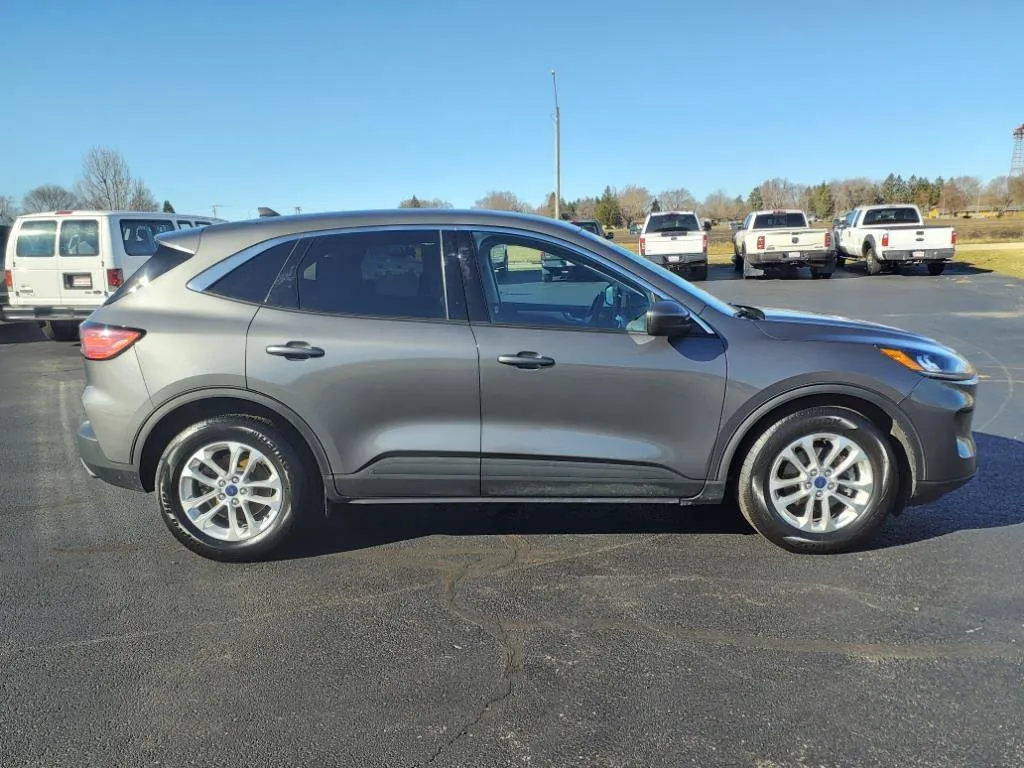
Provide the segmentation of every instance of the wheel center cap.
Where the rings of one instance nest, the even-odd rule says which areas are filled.
[[[233,485],[229,485],[225,488],[225,492],[227,496],[232,497],[236,495],[238,491],[237,486]]]
[[[827,478],[820,476],[814,479],[814,484],[817,489],[824,489],[827,485]]]

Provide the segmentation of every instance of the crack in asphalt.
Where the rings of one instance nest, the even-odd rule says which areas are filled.
[[[511,534],[501,536],[507,551],[497,561],[490,555],[465,565],[453,572],[446,575],[442,583],[446,609],[454,616],[475,626],[484,632],[497,643],[504,656],[504,664],[498,689],[473,713],[453,736],[437,747],[433,754],[424,762],[415,764],[414,768],[423,768],[432,764],[460,740],[489,713],[500,708],[513,692],[515,679],[522,671],[525,658],[524,642],[521,636],[514,635],[499,617],[473,608],[460,599],[464,596],[463,589],[470,577],[492,576],[500,573],[518,570],[514,567],[530,549],[530,545],[522,536]]]

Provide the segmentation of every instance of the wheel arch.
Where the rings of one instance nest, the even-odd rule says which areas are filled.
[[[735,481],[748,447],[773,423],[794,412],[812,407],[831,406],[846,407],[859,413],[870,420],[888,436],[899,464],[902,496],[905,502],[913,495],[918,478],[922,477],[924,452],[916,431],[894,402],[869,390],[849,385],[822,385],[800,388],[775,397],[758,406],[745,416],[724,444],[717,459],[715,479],[728,485]]]
[[[873,235],[867,235],[864,240],[862,246],[861,253],[866,256],[867,251],[870,249],[876,249],[877,252],[875,241]]]
[[[141,483],[146,491],[154,491],[156,467],[167,444],[186,427],[210,416],[236,413],[266,418],[288,434],[297,450],[304,452],[315,462],[322,478],[328,478],[331,474],[330,464],[325,450],[313,431],[304,420],[280,402],[248,390],[218,388],[191,391],[169,401],[155,411],[142,425],[132,446],[132,461],[138,468]]]

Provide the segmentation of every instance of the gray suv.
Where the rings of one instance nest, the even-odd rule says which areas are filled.
[[[919,335],[839,318],[727,304],[653,263],[567,222],[494,211],[411,210],[277,217],[163,234],[157,252],[81,326],[87,380],[78,446],[88,472],[116,485],[155,492],[166,525],[185,546],[204,556],[232,561],[266,556],[301,526],[339,502],[609,501],[713,505],[729,498],[763,536],[790,550],[823,554],[862,545],[906,505],[927,502],[966,483],[977,470],[971,428],[977,377],[971,365],[953,351]],[[581,277],[568,282],[544,282],[543,261],[552,254],[574,267]]]

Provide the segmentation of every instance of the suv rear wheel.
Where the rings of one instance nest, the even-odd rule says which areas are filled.
[[[227,415],[206,419],[184,430],[169,443],[157,465],[156,488],[163,519],[176,538],[193,552],[212,559],[230,561],[260,559],[277,548],[288,538],[305,506],[312,503],[315,495],[310,470],[286,435],[268,420],[248,415]]]
[[[786,416],[767,429],[751,447],[740,469],[736,496],[743,515],[757,531],[776,544],[793,551],[808,553],[831,553],[853,548],[872,538],[899,503],[898,466],[888,439],[876,425],[856,411],[838,407],[815,407]]]

